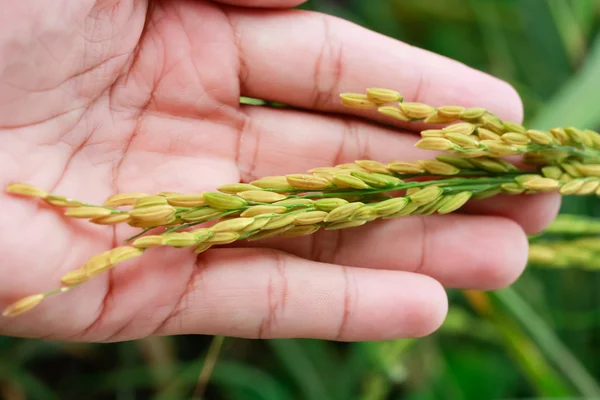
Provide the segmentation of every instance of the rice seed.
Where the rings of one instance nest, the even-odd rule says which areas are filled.
[[[136,199],[133,205],[133,209],[139,209],[149,207],[168,205],[168,202],[166,198],[162,196],[155,196],[149,195],[151,196],[146,196]]]
[[[598,148],[600,148],[600,135],[599,133],[592,130],[587,129],[582,132],[587,136],[588,136],[590,141],[591,141],[593,147]]]
[[[255,206],[252,206],[247,209],[241,213],[241,217],[252,217],[265,214],[280,214],[286,212],[287,208],[282,206],[266,205],[259,205]]]
[[[452,165],[460,169],[474,169],[475,167],[469,160],[462,158],[450,155],[438,155],[440,156],[436,156],[436,160],[448,164]]]
[[[198,193],[196,194],[184,194],[170,195],[166,196],[167,201],[170,205],[178,207],[185,207],[190,208],[204,206],[207,204],[204,198],[203,193]]]
[[[402,102],[403,98],[400,93],[396,91],[388,89],[382,88],[370,88],[366,90],[367,98],[375,102],[380,103]]]
[[[108,216],[112,213],[110,209],[99,207],[79,207],[73,208],[67,210],[63,215],[74,218],[84,218],[88,219],[91,218]]]
[[[556,180],[548,178],[539,177],[528,180],[522,184],[525,188],[536,191],[551,191],[556,189],[560,187],[560,182]]]
[[[474,133],[476,129],[476,125],[466,122],[461,123],[453,124],[443,128],[442,131],[446,134],[450,133],[463,135],[468,136]]]
[[[517,183],[511,183],[505,183],[501,185],[501,191],[504,193],[511,195],[517,195],[522,194],[525,190],[522,186]]]
[[[181,219],[187,222],[197,222],[210,219],[216,217],[224,212],[221,210],[217,210],[209,207],[205,207],[199,209],[188,211],[180,215]]]
[[[436,160],[421,160],[419,162],[426,171],[432,174],[441,175],[454,175],[459,173],[460,169],[450,164]]]
[[[378,107],[377,111],[382,114],[402,121],[410,121],[410,118],[403,114],[399,107],[387,106],[380,106],[382,107]]]
[[[132,220],[140,222],[154,222],[167,221],[171,220],[174,215],[176,210],[172,206],[168,205],[156,205],[140,208],[133,208],[130,213]]]
[[[572,176],[566,173],[564,173],[557,179],[558,178],[553,178],[561,181],[568,182],[574,179]]]
[[[245,218],[236,218],[220,222],[210,227],[210,231],[217,233],[218,232],[236,232],[242,230],[254,222],[254,218]]]
[[[474,193],[471,198],[475,200],[480,200],[492,197],[502,192],[503,191],[499,188],[492,188],[479,192]]]
[[[284,237],[296,237],[309,235],[314,233],[320,229],[320,225],[304,225],[300,226],[295,226],[278,234]]]
[[[334,174],[342,172],[340,168],[332,167],[319,167],[315,168],[308,170],[308,172],[313,173],[325,173]]]
[[[352,202],[354,203],[349,203],[336,208],[334,210],[330,211],[328,215],[324,218],[323,222],[335,222],[347,219],[357,210],[365,206],[364,203],[358,202]]]
[[[486,148],[495,156],[500,157],[518,154],[518,149],[512,145],[506,144],[500,141],[490,140],[483,140],[479,143]]]
[[[496,133],[500,134],[504,133],[504,126],[501,120],[497,117],[490,114],[484,114],[479,120],[482,127]]]
[[[561,186],[559,193],[562,195],[571,195],[577,193],[577,191],[581,189],[585,182],[585,179],[575,179],[568,182]]]
[[[410,102],[403,102],[399,106],[403,114],[412,119],[423,119],[435,112],[434,108],[428,105],[420,103]]]
[[[356,160],[355,163],[356,164],[368,172],[372,173],[387,174],[389,175],[390,173],[385,164],[376,161],[370,160]]]
[[[529,245],[529,250],[528,257],[529,261],[533,261],[547,263],[551,263],[556,260],[557,255],[555,250],[547,246],[535,244]]]
[[[203,242],[214,235],[214,232],[212,231],[208,228],[201,228],[190,231],[196,238],[197,243],[199,243]]]
[[[560,165],[562,169],[566,171],[570,176],[575,177],[580,177],[584,175],[580,172],[578,167],[569,163],[561,163]]]
[[[165,245],[179,248],[190,247],[196,245],[198,240],[197,236],[190,232],[171,232],[173,233],[163,234],[164,240]]]
[[[313,175],[316,176],[324,178],[331,182],[333,182],[333,174],[326,172],[322,172],[316,171],[318,172],[312,172]],[[343,173],[338,173],[340,174],[344,173],[342,172]]]
[[[436,200],[442,195],[444,189],[434,186],[428,186],[417,192],[408,196],[411,202],[420,206],[427,204]]]
[[[588,136],[583,133],[583,131],[578,129],[574,127],[568,127],[564,129],[564,130],[572,142],[579,144],[583,144],[587,146],[591,146],[592,145],[591,141]]]
[[[255,218],[254,222],[249,225],[242,230],[242,232],[250,232],[261,229],[270,222],[271,218],[259,217],[261,218]]]
[[[596,191],[600,185],[600,181],[595,179],[594,180],[590,180],[586,181],[582,187],[578,190],[576,194],[579,195],[588,195],[596,192]]]
[[[351,175],[363,181],[370,186],[378,188],[390,186],[391,182],[387,179],[379,175],[373,173],[358,171],[351,171]]]
[[[219,245],[228,244],[234,242],[238,240],[241,234],[234,232],[218,232],[204,241],[205,244],[215,245]]]
[[[549,134],[545,132],[537,130],[526,130],[525,135],[532,141],[537,144],[544,145],[548,145],[553,143],[554,141],[553,137]]]
[[[250,190],[248,191],[239,192],[237,195],[245,200],[253,202],[267,203],[271,203],[283,200],[287,198],[287,196],[277,193],[268,191],[260,190]]]
[[[131,217],[128,213],[115,213],[117,214],[112,214],[104,216],[92,218],[90,220],[92,223],[100,225],[113,225],[130,221]]]
[[[48,204],[49,204],[56,207],[77,207],[81,206],[81,202],[62,196],[60,196],[48,194],[43,200]]]
[[[136,248],[132,246],[120,246],[122,247],[117,247],[113,249],[108,252],[109,260],[112,265],[118,264],[140,256],[143,254],[143,250]]]
[[[341,188],[367,189],[371,187],[360,179],[350,175],[338,174],[334,175],[332,180],[335,185]]]
[[[289,183],[285,176],[267,176],[269,177],[264,177],[260,179],[250,182],[251,185],[261,188],[266,189],[277,189],[281,190],[290,191],[294,189]]]
[[[327,179],[311,175],[305,174],[292,174],[286,176],[288,182],[292,187],[296,189],[307,190],[320,190],[325,189],[331,186],[331,183]]]
[[[438,129],[431,129],[427,130],[421,131],[421,137],[425,138],[426,137],[437,137],[442,138],[444,137],[444,133],[442,130]]]
[[[419,163],[409,162],[398,161],[394,161],[387,164],[387,168],[392,171],[403,174],[420,174],[425,172],[425,170]]]
[[[29,184],[23,183],[13,183],[6,186],[6,192],[19,195],[38,198],[45,198],[49,195],[46,191],[42,189]]]
[[[256,233],[248,237],[248,241],[250,241],[250,242],[264,239],[280,235],[288,230],[289,230],[293,228],[295,226],[290,224],[279,228],[270,230],[262,231]]]
[[[570,139],[569,135],[566,132],[563,128],[551,128],[550,131],[551,135],[561,144],[565,145],[569,143]]]
[[[377,210],[375,210],[373,206],[367,205],[365,206],[360,208],[351,214],[349,218],[348,219],[352,221],[356,220],[360,220],[371,221],[377,218],[378,214]]]
[[[486,171],[497,173],[508,172],[509,168],[504,163],[498,162],[498,160],[491,158],[487,158],[481,157],[483,158],[475,158],[470,160],[475,166]]]
[[[104,205],[109,207],[128,206],[132,205],[139,199],[150,196],[149,194],[143,193],[119,193],[121,194],[116,194],[109,197],[105,200]]]
[[[10,305],[3,311],[2,315],[5,317],[13,317],[19,315],[28,311],[36,307],[42,302],[45,297],[43,294],[38,294],[34,295],[28,296],[17,301]]]
[[[562,169],[556,166],[548,166],[542,168],[541,171],[544,177],[550,178],[552,179],[561,180],[563,173]]]
[[[90,258],[81,268],[85,272],[88,277],[92,277],[112,267],[113,265],[110,259],[110,251],[105,251]]]
[[[351,221],[335,222],[330,224],[325,227],[325,230],[334,230],[350,228],[361,226],[368,222],[369,221],[363,220],[353,220],[355,221]]]
[[[531,139],[525,135],[523,134],[512,132],[507,132],[509,133],[504,133],[501,137],[502,140],[506,143],[512,145],[526,145],[530,143]]]
[[[212,247],[212,244],[204,243],[200,243],[202,244],[197,245],[194,250],[194,253],[199,254],[204,252]]]
[[[261,188],[257,186],[250,184],[241,183],[238,183],[234,184],[228,184],[222,185],[217,188],[218,191],[228,194],[232,194],[233,195],[237,194],[241,192],[253,190],[260,190]]]
[[[417,204],[409,202],[406,206],[397,212],[396,213],[385,216],[384,219],[390,219],[405,216],[411,215],[420,207]]]
[[[296,217],[296,215],[284,215],[280,216],[272,217],[268,223],[263,226],[262,230],[269,230],[278,229],[293,223]]]
[[[420,187],[413,187],[406,190],[406,196],[409,196],[422,190]]]
[[[314,204],[314,201],[310,199],[306,198],[290,198],[285,200],[284,200],[273,203],[272,202],[272,206],[283,206],[289,209],[291,209],[308,206]]]
[[[302,213],[295,216],[293,223],[296,225],[309,225],[316,224],[321,222],[325,219],[328,214],[326,211],[307,211],[309,212]]]
[[[314,202],[314,205],[317,210],[326,211],[331,211],[337,208],[349,203],[348,201],[340,198],[323,198],[325,199],[320,199]]]
[[[481,127],[477,129],[477,135],[480,139],[481,140],[485,140],[496,141],[501,142],[501,136],[487,129]]]
[[[153,247],[159,247],[165,245],[165,240],[163,235],[147,235],[149,236],[144,236],[137,239],[132,242],[132,246],[142,249]]]
[[[575,166],[575,167],[579,172],[585,176],[598,177],[600,177],[600,164],[589,164],[583,165],[584,164],[580,165]]]
[[[450,118],[458,119],[460,118],[462,113],[465,112],[465,108],[460,106],[442,106],[437,108],[437,112],[439,116]]]
[[[80,268],[76,270],[69,272],[63,275],[60,280],[61,284],[66,286],[70,286],[82,283],[88,281],[89,277],[85,270]]]
[[[380,202],[373,206],[379,216],[387,216],[398,212],[408,205],[409,199],[405,197],[399,197]]]
[[[466,109],[460,113],[460,119],[463,120],[471,122],[471,121],[475,121],[482,117],[487,111],[486,109],[482,108],[468,108]]]
[[[526,130],[522,125],[508,121],[503,121],[504,131],[507,132],[514,132],[522,134],[526,133]]]
[[[214,209],[231,210],[239,209],[248,205],[247,201],[239,197],[218,192],[208,192],[204,194],[205,201],[208,205]]]
[[[479,147],[479,141],[472,137],[457,133],[446,133],[445,138],[449,140],[453,143],[465,149],[474,149]]]
[[[339,95],[343,105],[351,108],[364,109],[373,109],[378,107],[378,103],[375,102],[369,99],[366,94],[348,93],[343,93]]]
[[[440,207],[436,210],[440,214],[445,214],[450,213],[455,211],[461,207],[468,202],[468,201],[472,196],[472,192],[466,191],[449,196],[447,201]]]
[[[423,121],[424,123],[431,124],[444,124],[454,122],[459,118],[450,117],[447,117],[439,114],[439,112],[435,112],[427,116]]]
[[[448,196],[441,196],[436,200],[431,202],[420,207],[411,214],[416,215],[425,216],[434,214],[437,210],[439,208],[448,200]]]
[[[334,167],[339,170],[348,170],[361,171],[365,172],[365,170],[357,164],[355,163],[345,163],[337,165]]]
[[[456,148],[455,144],[449,140],[444,138],[428,137],[419,140],[414,146],[421,149],[429,150],[433,150],[446,151],[451,150]]]
[[[489,156],[490,154],[488,150],[482,149],[480,150],[471,150],[467,152],[461,153],[460,152],[460,156],[464,158],[471,159],[480,157]]]

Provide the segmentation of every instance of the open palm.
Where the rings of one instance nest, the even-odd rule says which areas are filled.
[[[225,184],[368,158],[384,161],[423,158],[412,146],[416,135],[357,120],[337,103],[337,93],[374,87],[393,87],[414,102],[486,107],[505,119],[517,121],[522,117],[520,100],[510,86],[460,64],[395,41],[333,17],[287,9],[301,0],[158,1],[138,0],[100,0],[24,3],[4,1],[0,18],[0,184],[25,181],[59,194],[98,204],[114,192],[203,191]],[[554,195],[484,201],[468,208],[470,214],[408,218],[372,223],[355,230],[327,232],[295,240],[268,240],[258,246],[211,250],[197,257],[186,250],[156,249],[15,319],[0,319],[0,334],[70,340],[101,341],[125,340],[152,335],[195,333],[251,337],[312,337],[343,340],[365,340],[426,335],[441,325],[448,305],[443,287],[497,288],[513,282],[525,266],[527,244],[524,232],[538,231],[554,217],[559,202]],[[0,203],[0,307],[29,294],[54,288],[63,274],[78,267],[91,256],[115,246],[131,233],[130,228],[93,226],[68,219],[43,205],[1,194]],[[240,95],[280,101],[297,107],[296,111],[239,106]]]

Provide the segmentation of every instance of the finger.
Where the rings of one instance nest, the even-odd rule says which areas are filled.
[[[537,234],[543,230],[555,219],[559,212],[562,198],[558,193],[545,193],[541,194],[513,196],[503,195],[483,200],[474,200],[466,205],[463,212],[492,215],[506,217],[518,222],[523,228],[527,234]]]
[[[434,215],[423,217],[404,217],[393,220],[383,220],[370,222],[358,228],[316,232],[313,237],[299,238],[278,238],[241,245],[265,247],[274,247],[293,254],[321,262],[367,268],[409,271],[428,275],[450,288],[490,290],[502,288],[511,284],[519,277],[526,265],[528,244],[526,236],[520,226],[511,220],[499,217],[456,215]]]
[[[351,162],[360,159],[371,159],[383,162],[389,162],[394,160],[411,161],[434,158],[435,153],[415,148],[414,144],[419,139],[413,135],[351,119],[345,119],[323,115],[313,115],[300,111],[270,109],[262,107],[245,107],[244,110],[252,121],[244,132],[237,161],[243,180],[248,181],[264,176],[303,172],[316,167],[329,166]],[[529,233],[534,233],[546,227],[555,217],[560,204],[560,197],[556,194],[518,196],[501,196],[480,201],[472,201],[463,210],[477,214],[488,214],[506,217],[518,223]]]
[[[422,275],[403,272],[350,268],[308,261],[271,250],[249,249],[218,249],[201,256],[187,291],[171,316],[156,334],[163,335],[198,333],[256,338],[285,338],[294,337],[349,341],[375,340],[423,336],[431,333],[441,325],[447,310],[447,299],[443,287],[434,280]]]
[[[242,108],[251,121],[247,126],[240,141],[238,164],[243,179],[255,179],[265,176],[300,172],[317,167],[332,166],[361,159],[370,159],[382,161],[427,159],[432,157],[432,152],[413,147],[418,139],[414,135],[374,125],[355,119],[343,119],[322,114],[313,114],[301,111],[271,109],[264,107],[247,106]]]
[[[374,112],[350,109],[341,106],[338,96],[340,92],[361,92],[370,87],[383,87],[397,90],[409,101],[423,102],[434,106],[451,105],[487,108],[502,118],[519,122],[522,118],[522,103],[516,91],[506,83],[460,63],[378,34],[346,21],[319,13],[300,11],[274,12],[267,14],[237,9],[226,9],[236,33],[241,64],[240,78],[243,95],[273,100],[300,107],[318,110],[370,115],[383,121],[390,122],[388,118],[382,118]]]
[[[263,8],[290,8],[295,7],[305,2],[307,0],[214,0],[220,3],[236,6],[248,7]]]

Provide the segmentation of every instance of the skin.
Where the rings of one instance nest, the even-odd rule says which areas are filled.
[[[523,108],[516,92],[505,83],[453,61],[387,38],[342,20],[315,13],[288,10],[301,1],[267,0],[206,1],[82,0],[37,3],[4,2],[0,22],[0,183],[27,182],[53,192],[96,204],[115,192],[205,191],[220,185],[368,158],[382,161],[427,159],[432,155],[412,147],[419,137],[408,126],[384,127],[375,113],[342,108],[337,97],[340,92],[361,92],[369,86],[398,89],[409,100],[431,104],[485,107],[504,119],[520,122]],[[191,251],[165,248],[155,249],[67,293],[49,298],[35,310],[12,319],[0,318],[0,334],[77,341],[119,341],[155,335],[212,334],[254,338],[305,337],[350,341],[424,336],[434,332],[443,321],[447,310],[446,288],[497,289],[513,283],[523,270],[527,256],[526,233],[538,232],[555,217],[560,201],[556,195],[501,197],[472,203],[464,213],[373,222],[360,228],[321,233],[305,238],[271,240],[211,250],[196,257]],[[105,227],[68,219],[43,204],[1,193],[0,198],[0,304],[1,308],[24,296],[57,287],[61,275],[78,267],[90,257],[117,245],[134,231],[127,227]],[[268,99],[296,106],[294,111],[238,106],[239,95]]]

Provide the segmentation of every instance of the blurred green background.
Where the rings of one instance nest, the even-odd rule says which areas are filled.
[[[247,340],[226,338],[205,391],[205,399],[325,400],[442,399],[600,399],[600,273],[576,268],[553,269],[531,266],[513,287],[492,293],[450,291],[451,307],[447,321],[438,332],[424,339],[352,344],[310,340]],[[600,18],[600,0],[313,0],[300,7],[336,15],[384,34],[455,59],[509,81],[520,93],[526,106],[526,125],[537,128],[572,125],[593,129],[600,129],[600,41],[597,35]],[[69,344],[0,337],[0,398],[8,400],[33,399],[191,399],[213,338],[201,336],[181,336],[112,344]],[[598,199],[566,198],[562,212],[592,216],[600,215]]]

